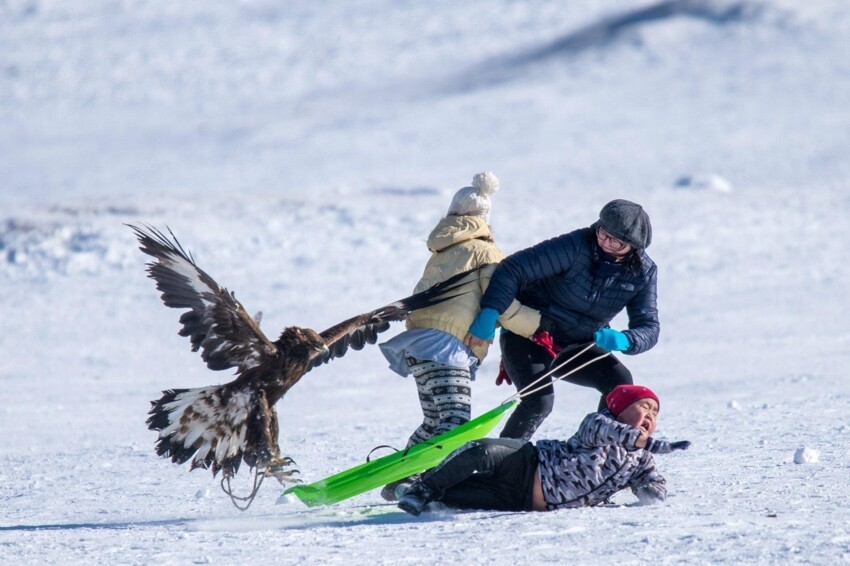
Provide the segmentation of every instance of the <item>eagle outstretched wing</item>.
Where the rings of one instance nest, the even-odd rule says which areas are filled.
[[[190,337],[193,352],[200,349],[202,358],[211,370],[221,370],[236,367],[242,372],[277,354],[277,346],[268,339],[232,293],[220,285],[196,265],[191,254],[185,251],[170,229],[171,238],[152,226],[142,228],[128,224],[139,240],[141,250],[156,259],[146,267],[150,277],[154,279],[164,304],[169,307],[189,309],[178,319],[182,325],[179,335]]]
[[[186,310],[180,317],[180,335],[189,337],[194,351],[199,350],[209,369],[218,370],[236,367],[239,378],[221,385],[188,389],[168,389],[158,400],[152,401],[147,422],[149,428],[158,432],[157,453],[179,464],[191,460],[193,468],[211,468],[214,476],[220,470],[227,481],[235,475],[242,461],[266,475],[271,475],[282,481],[294,481],[291,459],[282,455],[278,443],[279,423],[274,405],[310,369],[344,355],[350,349],[358,350],[377,341],[377,335],[390,327],[390,322],[404,320],[412,311],[444,302],[466,292],[464,288],[477,280],[476,269],[459,274],[424,291],[339,323],[319,334],[308,328],[287,326],[276,341],[270,341],[233,295],[198,267],[170,230],[168,235],[148,225],[141,227],[128,225],[136,234],[142,251],[155,259],[146,266],[166,306]]]
[[[472,281],[477,281],[476,272],[487,266],[480,266],[453,276],[430,288],[367,313],[361,314],[343,321],[320,333],[329,351],[325,356],[313,356],[307,371],[344,355],[349,349],[360,350],[367,344],[376,344],[379,334],[390,328],[390,322],[405,320],[411,312],[450,300],[463,293],[461,289]]]

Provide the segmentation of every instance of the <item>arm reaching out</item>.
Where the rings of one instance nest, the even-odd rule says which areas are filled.
[[[619,422],[602,413],[591,413],[583,420],[575,436],[583,445],[593,447],[616,444],[630,450],[638,448],[637,443],[641,434],[640,430]]]
[[[666,454],[678,450],[687,450],[691,444],[689,441],[683,441],[669,442],[661,440],[656,440],[649,437],[646,441],[645,449],[651,453],[656,454]]]

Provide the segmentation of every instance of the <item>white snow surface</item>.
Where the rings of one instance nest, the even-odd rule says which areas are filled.
[[[460,2],[105,1],[9,0],[0,3],[0,387],[0,564],[470,563],[850,563],[850,348],[847,245],[850,221],[850,14],[843,0],[684,1],[674,5],[611,0]],[[637,382],[651,386],[663,400],[657,437],[693,442],[690,450],[656,458],[668,482],[668,502],[637,508],[629,492],[614,498],[620,506],[541,513],[435,511],[414,519],[371,492],[328,508],[307,509],[297,501],[277,502],[281,490],[269,480],[245,514],[234,508],[209,473],[157,458],[146,412],[161,390],[223,383],[231,375],[209,371],[177,332],[179,311],[163,307],[127,222],[169,226],[207,272],[235,293],[249,311],[264,310],[263,327],[271,337],[290,324],[321,329],[409,294],[427,258],[424,240],[457,189],[486,169],[502,181],[490,215],[499,245],[509,253],[593,221],[604,203],[616,197],[639,201],[650,212],[655,233],[649,253],[659,265],[660,343],[644,355],[624,358]],[[393,375],[374,346],[312,371],[279,403],[282,447],[311,482],[359,463],[378,444],[403,445],[421,416],[413,382]],[[567,438],[598,401],[596,391],[559,383],[555,409],[535,438]],[[491,409],[514,391],[493,386],[499,357],[495,346],[474,384],[474,415]],[[720,179],[728,190],[678,183],[678,179]],[[818,454],[816,465],[794,465],[798,446]]]
[[[797,464],[813,464],[819,462],[819,451],[806,447],[799,447],[795,453],[794,458],[794,462]]]

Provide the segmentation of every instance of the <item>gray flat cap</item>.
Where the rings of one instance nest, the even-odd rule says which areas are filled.
[[[646,249],[650,245],[652,237],[652,230],[649,216],[640,205],[627,200],[619,199],[610,202],[604,206],[600,212],[599,225],[612,236],[623,241],[640,250]]]

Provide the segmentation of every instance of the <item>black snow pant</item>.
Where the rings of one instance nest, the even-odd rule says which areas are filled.
[[[433,491],[436,499],[452,507],[472,509],[511,511],[532,511],[532,488],[538,463],[536,450],[530,442],[514,439],[498,439],[486,438],[470,442],[453,452],[438,466],[422,475],[421,482]]]
[[[573,356],[587,345],[572,345],[565,347],[555,359],[544,349],[526,338],[505,331],[500,338],[502,360],[508,374],[518,391],[530,384],[557,365]],[[554,394],[553,379],[588,361],[605,353],[604,349],[594,346],[553,375],[541,381],[534,388],[549,383],[547,387],[523,398],[508,420],[500,435],[503,438],[513,438],[530,440],[536,430],[549,414],[554,406]],[[601,394],[598,410],[606,408],[605,396],[617,385],[633,383],[631,373],[616,357],[608,356],[593,363],[564,379],[569,383],[597,389]]]

